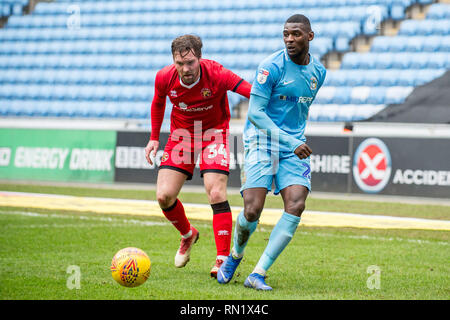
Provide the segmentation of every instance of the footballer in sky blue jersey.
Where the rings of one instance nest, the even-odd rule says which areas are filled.
[[[268,103],[264,110],[268,118],[272,121],[276,128],[265,119],[261,124],[267,126],[261,129],[278,129],[280,139],[279,151],[291,153],[300,145],[306,142],[304,132],[308,116],[309,108],[315,97],[325,78],[326,71],[323,65],[317,59],[310,55],[309,63],[306,65],[299,65],[293,62],[287,53],[287,49],[283,49],[271,55],[261,62],[258,68],[255,80],[252,86],[251,94],[257,96],[268,99]],[[255,125],[251,119],[247,118],[244,131],[244,140],[247,145],[253,141],[255,141],[262,132]]]
[[[300,146],[306,143],[306,139],[304,135],[309,109],[319,89],[324,82],[326,71],[322,64],[310,54],[309,63],[305,65],[299,65],[292,61],[288,54],[286,48],[273,54],[260,63],[255,80],[252,86],[250,108],[244,131],[244,137],[245,159],[241,191],[251,188],[260,187],[266,187],[270,192],[272,184],[274,178],[275,186],[274,194],[278,194],[282,189],[290,185],[299,184],[311,189],[309,156],[305,159],[301,159],[293,152]]]
[[[326,70],[319,60],[309,54],[309,42],[313,40],[314,36],[309,19],[303,15],[297,14],[287,19],[284,25],[283,34],[285,49],[276,52],[265,59],[259,65],[252,88],[247,119],[244,131],[244,146],[245,152],[241,191],[244,201],[244,209],[237,218],[234,234],[234,244],[230,254],[219,270],[217,278],[219,283],[229,283],[244,254],[244,250],[250,237],[255,230],[264,205],[267,192],[275,185],[274,194],[281,194],[284,205],[284,212],[272,231],[266,248],[254,270],[244,282],[244,286],[260,290],[273,290],[265,282],[266,272],[291,240],[300,222],[301,215],[305,208],[305,201],[311,189],[311,179],[309,157],[313,150],[307,145],[304,134],[309,108],[325,79]]]

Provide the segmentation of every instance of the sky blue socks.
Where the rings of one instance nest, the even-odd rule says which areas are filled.
[[[250,222],[246,220],[243,209],[238,216],[235,226],[234,237],[234,244],[232,252],[234,258],[240,258],[243,256],[244,250],[252,233],[254,232],[257,226],[258,221]]]
[[[253,272],[255,272],[264,275],[288,244],[292,238],[300,222],[300,217],[284,212],[275,226],[270,235],[268,244]]]
[[[258,263],[253,271],[264,276],[273,263],[288,244],[292,238],[300,222],[300,217],[284,212],[270,234],[268,243]],[[246,246],[250,237],[257,227],[258,221],[250,222],[245,218],[243,210],[241,211],[237,218],[234,235],[234,245],[232,251],[233,257],[236,259],[242,257]]]

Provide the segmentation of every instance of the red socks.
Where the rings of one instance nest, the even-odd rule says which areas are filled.
[[[185,211],[183,206],[181,202],[177,199],[174,204],[170,207],[162,210],[165,216],[175,227],[180,233],[182,235],[183,235],[187,234],[190,230],[190,224],[185,214]]]
[[[230,252],[231,237],[232,229],[232,215],[230,207],[228,201],[226,201],[221,203],[213,204],[211,206],[213,210],[213,228],[217,252],[217,256],[228,256]]]
[[[229,256],[230,251],[232,228],[232,213],[228,201],[211,205],[213,211],[213,227],[215,242],[216,244],[217,256]],[[174,204],[170,207],[162,210],[165,216],[175,227],[180,233],[182,235],[189,233],[191,227],[190,223],[185,214],[184,208],[180,200],[177,199]]]

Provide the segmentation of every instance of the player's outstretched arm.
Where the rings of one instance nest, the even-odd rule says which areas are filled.
[[[295,152],[299,146],[304,144],[304,142],[293,137],[277,126],[267,114],[265,110],[269,102],[269,99],[253,94],[251,94],[249,104],[248,117],[249,121],[253,124],[260,130],[265,130],[268,136],[274,138],[278,137],[280,145],[283,145],[293,152]]]
[[[166,102],[166,96],[165,92],[163,88],[164,80],[161,79],[161,74],[162,73],[158,72],[155,81],[155,91],[151,106],[151,134],[150,139],[145,149],[145,153],[146,159],[149,164],[153,165],[150,155],[155,157],[159,146],[159,137],[162,124],[164,117]]]
[[[235,92],[247,98],[250,98],[251,88],[251,84],[245,80],[242,80],[242,81],[236,89]]]

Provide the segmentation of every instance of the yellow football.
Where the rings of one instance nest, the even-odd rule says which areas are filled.
[[[127,287],[136,287],[143,284],[149,278],[151,266],[151,262],[147,254],[143,250],[132,247],[128,247],[118,251],[113,258],[111,264],[111,270],[113,279],[121,285]]]

